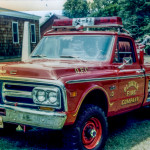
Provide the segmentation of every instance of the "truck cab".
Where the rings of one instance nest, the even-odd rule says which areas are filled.
[[[98,150],[103,148],[107,139],[108,127],[107,118],[112,116],[131,111],[150,104],[149,82],[150,78],[150,64],[144,64],[142,51],[141,50],[138,56],[134,40],[127,32],[121,32],[124,31],[121,18],[119,17],[100,17],[98,18],[86,18],[66,19],[54,20],[53,29],[46,32],[44,36],[39,43],[26,62],[15,62],[0,64],[0,85],[1,89],[0,104],[1,123],[4,128],[11,124],[13,126],[17,124],[23,125],[24,127],[29,126],[39,127],[56,130],[63,130],[66,149]],[[93,28],[107,28],[107,31],[94,31]]]

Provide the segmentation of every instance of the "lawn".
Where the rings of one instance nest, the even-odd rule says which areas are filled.
[[[128,113],[124,115],[116,117],[110,120],[109,125],[110,132],[109,133],[109,137],[106,143],[105,149],[103,150],[149,150],[150,148],[150,108],[143,108],[145,109],[138,110],[131,113]]]

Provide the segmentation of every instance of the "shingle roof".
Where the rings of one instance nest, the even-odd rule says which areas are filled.
[[[3,8],[0,7],[0,15],[8,16],[22,18],[29,19],[38,20],[42,17],[35,15],[33,15],[25,13],[12,10]]]
[[[59,19],[62,19],[67,18],[67,17],[55,14],[52,14],[48,13],[50,14],[46,15],[40,19],[40,26],[42,26],[44,24],[50,19],[54,16],[55,16]]]

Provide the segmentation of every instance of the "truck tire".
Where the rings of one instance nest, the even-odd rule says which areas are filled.
[[[64,129],[64,144],[65,150],[67,149],[70,150],[99,150],[103,148],[105,144],[107,137],[108,129],[108,125],[107,120],[105,116],[105,114],[102,109],[97,106],[89,104],[90,105],[84,105],[86,106],[82,107],[77,119],[74,125],[68,128]]]
[[[4,129],[3,127],[4,132],[9,133],[14,133],[15,132],[18,125],[14,124],[6,123],[4,123]]]

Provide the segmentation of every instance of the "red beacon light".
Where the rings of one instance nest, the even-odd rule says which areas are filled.
[[[87,18],[82,18],[66,19],[58,19],[54,20],[54,22],[52,28],[56,29],[57,28],[74,28],[78,29],[79,26],[79,29],[82,25],[83,28],[94,28],[111,27],[118,27],[122,28],[123,27],[122,23],[122,19],[119,17],[89,17]]]
[[[94,26],[95,25],[100,26],[104,26],[119,27],[123,27],[122,20],[120,17],[102,17],[98,18],[95,18]]]

